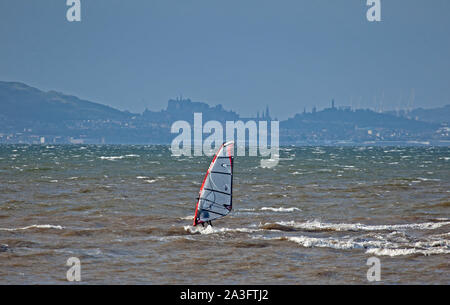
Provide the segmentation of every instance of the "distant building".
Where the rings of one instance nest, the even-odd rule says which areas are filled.
[[[83,144],[84,142],[84,140],[82,139],[78,139],[71,137],[70,136],[69,142],[72,144]]]
[[[260,112],[262,113],[261,117],[259,111],[257,113],[257,119],[260,120],[271,120],[271,118],[269,108],[267,104],[265,111]]]
[[[269,108],[267,104],[266,109],[265,119],[270,120],[271,118],[270,117]]]

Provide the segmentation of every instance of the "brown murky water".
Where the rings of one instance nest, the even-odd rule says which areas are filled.
[[[377,256],[381,263],[381,283],[435,283],[450,284],[450,148],[358,147],[318,147],[282,148],[280,165],[272,169],[260,169],[258,158],[236,157],[235,164],[233,211],[230,215],[205,228],[191,226],[196,197],[202,180],[210,161],[208,157],[174,158],[166,146],[48,146],[0,145],[0,284],[66,284],[67,259],[74,256],[80,258],[82,282],[89,284],[323,284],[367,283],[367,258]]]

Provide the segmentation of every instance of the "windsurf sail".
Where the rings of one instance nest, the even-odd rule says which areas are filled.
[[[193,225],[202,224],[225,216],[232,210],[232,191],[233,169],[233,160],[234,142],[230,141],[223,144],[216,153],[207,171],[199,192],[199,196],[196,207]]]

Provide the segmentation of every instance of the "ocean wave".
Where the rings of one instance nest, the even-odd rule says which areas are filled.
[[[194,216],[192,215],[188,215],[190,216],[180,217],[179,218],[179,219],[184,220],[193,220]]]
[[[100,159],[105,160],[113,161],[125,158],[125,156],[108,156],[110,157],[105,156],[101,156]]]
[[[306,248],[326,248],[340,250],[364,249],[365,253],[380,256],[394,256],[417,255],[417,254],[424,255],[450,254],[449,241],[445,240],[437,242],[425,241],[414,243],[407,243],[409,242],[399,243],[392,242],[385,240],[370,240],[366,237],[338,238],[320,238],[305,236],[289,236],[273,237],[255,236],[254,239],[290,241]]]
[[[265,224],[260,224],[260,228],[265,230],[278,231],[287,231],[285,232],[297,231],[293,227],[285,226],[275,223],[267,223]]]
[[[65,228],[59,225],[54,225],[46,224],[44,225],[32,225],[24,227],[18,228],[0,228],[0,231],[16,231],[32,229],[56,229],[61,230]]]
[[[431,255],[446,254],[450,254],[450,250],[448,249],[441,248],[425,249],[426,250],[420,249],[395,249],[375,248],[371,248],[373,249],[369,249],[365,252],[368,254],[373,254],[379,256],[392,256],[390,257],[401,256],[419,254],[425,255],[426,256]]]
[[[255,232],[262,231],[261,229],[239,228],[218,228],[208,225],[207,227],[197,226],[184,226],[184,230],[187,232],[195,234],[202,234],[206,235],[210,234],[227,233],[251,233]]]
[[[242,212],[248,212],[255,211],[255,209],[253,208],[240,208],[242,209],[237,209],[237,211]]]
[[[112,161],[118,160],[126,158],[140,157],[139,155],[131,154],[127,154],[129,155],[113,156],[100,156],[99,158],[103,160],[107,160]]]
[[[371,247],[376,247],[389,246],[394,247],[395,245],[391,243],[384,241],[356,241],[352,239],[346,239],[324,238],[319,238],[303,236],[297,236],[299,237],[291,236],[286,237],[282,237],[285,239],[296,243],[304,247],[309,248],[313,247],[328,248],[343,250],[356,249],[363,249]]]
[[[280,222],[276,222],[276,224],[284,227],[307,230],[318,231],[384,231],[403,230],[407,229],[426,230],[433,230],[441,227],[446,225],[450,225],[450,221],[438,222],[415,223],[409,224],[380,225],[366,225],[359,223],[352,224],[342,223],[323,223],[319,221],[296,222],[294,221],[282,221]],[[261,224],[262,227],[271,225],[271,223],[267,223],[263,225]]]
[[[428,237],[432,238],[436,238],[449,237],[450,239],[450,232],[446,232],[446,233],[431,235]]]
[[[301,211],[301,209],[294,207],[287,208],[281,207],[276,208],[274,207],[263,207],[259,210],[264,211],[282,212],[288,212]]]
[[[440,179],[436,179],[428,178],[418,177],[417,179],[421,181],[430,181],[437,182],[441,181]]]

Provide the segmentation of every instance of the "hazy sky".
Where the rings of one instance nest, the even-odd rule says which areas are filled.
[[[55,90],[135,112],[140,112],[147,108],[154,110],[165,108],[168,99],[179,95],[214,105],[219,103],[244,115],[254,114],[268,104],[273,114],[281,119],[314,106],[321,108],[329,105],[331,99],[335,98],[336,104],[388,109],[405,108],[414,91],[414,107],[433,107],[450,103],[450,0],[382,0],[382,22],[369,23],[366,18],[366,0],[221,0],[81,0],[82,21],[69,23],[66,19],[66,0],[0,0],[0,81],[20,81],[44,90]]]

